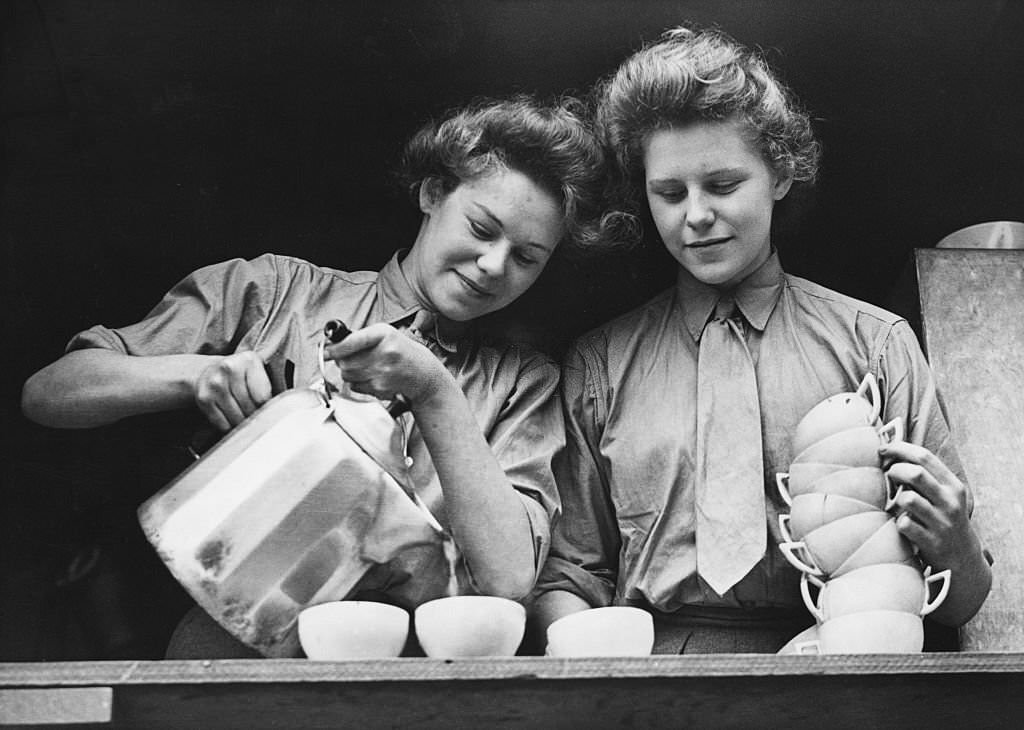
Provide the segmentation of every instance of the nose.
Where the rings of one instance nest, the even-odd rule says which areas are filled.
[[[499,242],[493,242],[485,248],[481,254],[477,257],[477,266],[486,274],[491,277],[499,277],[503,275],[510,251],[508,243],[503,241]]]
[[[686,221],[687,225],[694,229],[706,228],[714,222],[715,216],[715,212],[712,203],[707,196],[701,193],[694,193],[687,197]]]

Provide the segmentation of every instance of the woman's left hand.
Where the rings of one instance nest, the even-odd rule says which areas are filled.
[[[967,486],[931,451],[921,446],[901,441],[885,445],[880,452],[883,458],[891,463],[887,473],[894,483],[905,486],[896,499],[897,525],[901,533],[917,546],[926,563],[938,569],[958,565],[968,556],[980,550],[980,543],[970,523],[973,501]]]
[[[426,398],[438,388],[447,372],[442,362],[428,349],[388,324],[378,323],[353,332],[338,343],[325,347],[325,359],[333,360],[340,369],[341,376],[355,392],[372,395],[383,400],[391,400],[400,393],[414,405]]]

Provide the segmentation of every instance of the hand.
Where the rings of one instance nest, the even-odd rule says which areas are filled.
[[[263,360],[256,352],[246,351],[226,356],[202,370],[196,380],[194,398],[199,409],[218,430],[225,432],[236,426],[272,397],[272,386]]]
[[[972,497],[966,485],[934,454],[924,447],[904,442],[894,442],[883,447],[880,452],[883,458],[892,462],[887,473],[894,482],[905,486],[895,501],[899,513],[896,524],[901,533],[917,546],[923,559],[937,570],[960,565],[981,550],[980,542],[969,521],[973,506]]]
[[[372,395],[382,400],[392,400],[400,393],[415,405],[435,391],[447,372],[439,359],[424,346],[403,334],[390,325],[379,323],[353,332],[339,343],[327,346],[324,355],[326,359],[335,361],[343,378],[354,392]]]

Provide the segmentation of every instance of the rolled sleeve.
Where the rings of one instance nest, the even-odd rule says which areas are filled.
[[[142,320],[134,324],[115,328],[96,326],[75,335],[67,345],[66,351],[93,348],[109,349],[130,355],[149,356],[189,353],[204,354],[227,354],[235,351],[244,340],[254,339],[266,322],[268,312],[278,287],[278,270],[273,256],[268,254],[249,261],[237,259],[208,266],[191,273],[174,286]]]
[[[600,468],[599,437],[600,380],[593,371],[600,371],[600,363],[593,352],[586,353],[578,346],[568,357],[562,371],[562,392],[566,430],[566,446],[556,463],[556,474],[562,502],[562,511],[553,528],[551,551],[540,576],[537,589],[538,594],[553,590],[565,590],[581,597],[593,606],[609,605],[613,601],[616,584],[620,538],[606,477]]]
[[[886,421],[899,417],[904,418],[905,441],[923,446],[933,453],[966,484],[966,477],[932,371],[910,326],[903,320],[893,326],[880,351],[878,368],[880,385],[885,395],[884,417]]]

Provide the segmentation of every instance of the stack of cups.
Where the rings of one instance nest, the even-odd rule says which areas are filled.
[[[892,511],[898,491],[886,476],[879,452],[880,445],[904,438],[901,418],[879,426],[880,399],[876,380],[868,373],[856,392],[834,395],[815,406],[798,424],[793,439],[794,458],[788,473],[777,474],[778,491],[791,510],[779,518],[784,541],[779,546],[788,561],[802,572],[801,589],[804,601],[818,623],[817,638],[795,646],[798,653],[910,653],[922,650],[924,637],[922,618],[940,605],[948,593],[950,570],[932,575],[930,569],[922,569],[912,544],[898,531]]]

